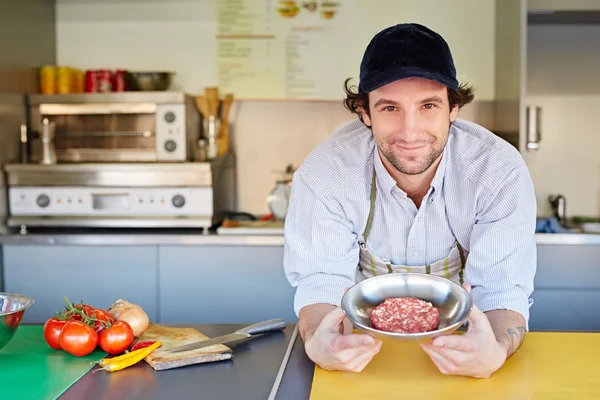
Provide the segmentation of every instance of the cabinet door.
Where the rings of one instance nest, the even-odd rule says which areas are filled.
[[[538,96],[527,99],[533,104],[541,108],[540,128],[542,132],[541,146],[538,152],[524,154],[536,191],[539,215],[553,215],[548,198],[552,194],[562,194],[566,199],[566,212],[568,217],[577,216],[597,216],[600,211],[600,157],[597,152],[600,147],[600,137],[595,126],[596,116],[600,107],[600,96]]]
[[[495,38],[494,47],[495,51],[494,98],[493,106],[494,122],[492,131],[510,143],[522,152],[526,149],[527,134],[526,106],[525,102],[526,92],[526,61],[527,13],[525,0],[503,0],[496,2],[495,25]],[[478,91],[474,95],[478,100]]]
[[[565,11],[563,10],[572,11],[581,11],[600,10],[600,2],[597,0],[571,0],[567,1],[563,0],[528,0],[528,9],[534,11]]]
[[[159,311],[162,323],[252,323],[274,318],[282,318],[289,324],[297,321],[293,308],[293,299],[295,291],[286,280],[283,270],[283,246],[161,246],[159,250],[159,290],[160,294]]]
[[[42,246],[9,245],[3,247],[3,269],[4,291],[24,294],[33,298],[35,303],[24,315],[24,322],[33,323],[43,323],[57,311],[64,308],[64,297],[67,296],[71,302],[84,302],[100,308],[107,308],[116,300],[120,298],[141,305],[152,320],[157,320],[157,247],[131,246]]]
[[[595,305],[600,304],[600,246],[588,245],[538,245],[538,264],[535,282],[535,288],[532,296],[534,303],[530,309],[530,330],[567,331],[600,331],[600,309]]]

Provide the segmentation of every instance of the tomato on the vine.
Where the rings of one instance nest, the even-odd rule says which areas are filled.
[[[103,350],[112,355],[121,353],[128,349],[134,339],[134,334],[133,330],[127,322],[123,321],[117,321],[108,328],[100,331],[99,336],[99,344],[102,349]]]
[[[86,315],[97,320],[94,323],[94,330],[99,333],[102,330],[107,326],[115,323],[115,318],[111,314],[104,310],[95,308]]]
[[[54,349],[61,350],[62,348],[60,345],[59,340],[61,331],[64,326],[69,320],[64,319],[60,319],[55,316],[46,321],[43,331],[44,337],[47,343],[50,347]]]
[[[72,305],[74,309],[82,312],[88,315],[95,309],[91,306],[83,303],[79,303],[79,304]],[[67,310],[68,313],[73,320],[81,321],[83,319],[81,315],[72,311]]]
[[[59,338],[59,343],[62,349],[75,356],[84,356],[90,354],[95,349],[98,344],[98,335],[91,326],[87,325],[80,321],[71,320],[66,323],[62,329]]]

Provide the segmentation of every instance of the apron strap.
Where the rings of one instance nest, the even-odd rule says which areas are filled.
[[[460,255],[461,263],[461,267],[459,271],[459,281],[461,286],[463,285],[464,281],[464,272],[466,265],[466,260],[463,249],[459,242],[457,240],[457,247]]]
[[[367,223],[363,236],[365,243],[366,243],[368,236],[372,227],[373,217],[375,205],[376,197],[376,175],[375,168],[373,168],[372,181],[370,196],[370,208]]]

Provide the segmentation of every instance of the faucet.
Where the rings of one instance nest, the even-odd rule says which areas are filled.
[[[557,218],[560,223],[564,226],[566,222],[566,200],[563,195],[559,194],[560,195],[549,195],[548,199],[553,209],[554,216]]]

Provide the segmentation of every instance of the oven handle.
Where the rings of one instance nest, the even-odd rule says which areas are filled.
[[[80,103],[76,104],[62,104],[46,103],[44,104],[40,104],[39,109],[40,114],[45,116],[52,115],[80,115],[103,114],[109,115],[112,114],[155,114],[157,111],[157,107],[156,103],[100,103],[84,104]]]
[[[55,138],[65,138],[98,137],[144,137],[148,138],[154,135],[152,131],[146,131],[100,131],[78,132],[55,132]]]

